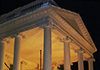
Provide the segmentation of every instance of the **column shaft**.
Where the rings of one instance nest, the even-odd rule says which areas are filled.
[[[70,43],[68,42],[64,42],[64,70],[71,70],[70,61]]]
[[[44,28],[44,57],[43,66],[43,70],[51,70],[52,65],[51,61],[52,63],[51,58],[51,27],[47,26]]]
[[[83,53],[79,51],[78,54],[78,70],[84,70],[84,66],[83,59]]]
[[[15,40],[14,53],[14,59],[13,66],[13,70],[20,70],[20,50],[21,44],[20,43],[21,39],[18,35],[16,38],[15,36]]]
[[[94,70],[93,67],[93,61],[91,60],[88,61],[89,70]]]
[[[4,49],[5,47],[3,42],[0,42],[0,70],[4,70]]]

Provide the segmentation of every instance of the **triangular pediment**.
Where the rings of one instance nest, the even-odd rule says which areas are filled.
[[[92,47],[96,49],[95,45],[86,27],[79,14],[68,10],[63,9],[58,7],[52,6],[53,10],[60,16],[73,28],[87,41]]]
[[[1,22],[2,20],[0,27],[0,40],[8,41],[6,42],[10,44],[6,44],[6,48],[5,50],[7,54],[5,55],[8,55],[8,52],[11,56],[15,52],[10,50],[14,50],[14,45],[17,37],[16,37],[18,34],[18,38],[21,37],[21,41],[19,41],[19,42],[21,46],[21,50],[20,55],[21,53],[21,59],[22,61],[27,60],[28,63],[28,60],[30,64],[36,68],[35,65],[39,63],[40,56],[39,58],[39,56],[40,52],[38,51],[43,50],[44,53],[44,44],[43,44],[47,37],[45,37],[46,35],[44,34],[49,34],[51,39],[46,41],[51,41],[52,53],[52,63],[54,64],[56,60],[57,64],[61,64],[63,62],[64,54],[64,47],[67,47],[62,43],[67,42],[71,41],[70,42],[70,46],[69,44],[70,49],[69,49],[72,54],[69,56],[73,57],[71,59],[71,63],[78,61],[77,55],[76,51],[80,49],[81,48],[85,51],[83,60],[87,60],[85,59],[88,58],[93,57],[93,53],[97,51],[97,50],[93,42],[91,37],[84,24],[84,23],[81,18],[80,15],[74,12],[57,7],[55,7],[53,0],[37,0],[37,5],[36,2],[28,5],[21,8],[19,8],[7,14],[3,15],[0,19]],[[50,29],[50,33],[49,30],[47,33],[48,28]],[[45,1],[47,2],[43,3],[41,3]],[[27,62],[26,64],[30,66]],[[34,61],[34,65],[32,64]],[[34,69],[30,69],[28,70],[32,70]],[[12,56],[10,59],[13,58]],[[19,10],[19,14],[18,12]],[[46,25],[46,29],[45,27]],[[52,2],[49,2],[50,1]],[[52,3],[54,4],[51,4]],[[42,55],[43,57],[43,54]]]
[[[86,27],[79,14],[71,11],[60,8],[59,7],[51,6],[54,11],[61,17],[73,28],[87,41],[92,47],[96,49],[95,45]]]
[[[60,16],[71,26],[82,36],[84,37],[83,33],[82,32],[75,19],[76,19],[78,15],[76,13],[72,13],[72,12],[67,10],[67,11],[62,10],[64,9],[58,9],[57,7],[53,7],[53,8],[55,11],[56,12],[60,15],[58,16]]]

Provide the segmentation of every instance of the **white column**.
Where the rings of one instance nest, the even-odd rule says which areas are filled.
[[[14,54],[14,59],[13,66],[13,70],[20,70],[20,53],[21,41],[21,37],[20,36],[16,36],[15,39]]]
[[[84,66],[83,59],[83,52],[85,52],[81,49],[79,50],[78,51],[78,70],[84,70]]]
[[[95,70],[93,69],[94,65],[93,67],[93,61],[96,61],[92,58],[91,58],[87,60],[89,61],[88,62],[89,70]]]
[[[45,26],[44,31],[44,57],[43,66],[43,70],[51,70],[52,66],[51,55],[51,27],[49,26]]]
[[[0,70],[4,70],[4,51],[5,45],[4,41],[0,41]]]
[[[68,40],[67,39],[64,43],[64,70],[71,70],[71,69],[70,56],[70,41]]]

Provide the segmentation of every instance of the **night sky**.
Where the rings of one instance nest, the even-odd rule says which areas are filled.
[[[93,70],[100,70],[100,53],[99,55],[100,51],[100,43],[99,45],[100,41],[100,30],[99,32],[100,28],[100,1],[92,0],[54,0],[59,6],[59,7],[75,12],[80,14],[82,19],[86,26],[96,46],[98,50],[95,54],[94,52],[94,57],[96,60],[96,62],[94,63],[94,67],[95,69]],[[19,6],[23,6],[34,1],[35,0],[0,0],[0,15],[5,14],[3,13],[7,13],[15,9],[16,8],[21,7]],[[73,70],[77,70],[77,63],[74,63],[73,67],[72,68]],[[88,70],[87,67],[87,62],[85,62],[85,67],[86,69],[84,70]]]

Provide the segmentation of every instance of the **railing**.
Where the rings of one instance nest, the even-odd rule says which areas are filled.
[[[21,11],[21,13],[22,15],[30,12],[35,10],[40,7],[42,7],[40,6],[44,3],[42,1],[41,3],[34,5]]]
[[[13,11],[7,14],[4,15],[6,16],[2,15],[0,19],[2,20],[0,20],[0,24],[1,24],[5,22],[18,17],[22,15],[24,15],[31,12],[36,10],[42,6],[43,4],[43,2],[41,1],[37,2],[33,2],[31,5],[29,4],[25,6],[21,7],[20,8]],[[20,9],[20,10],[19,11],[19,9]]]

